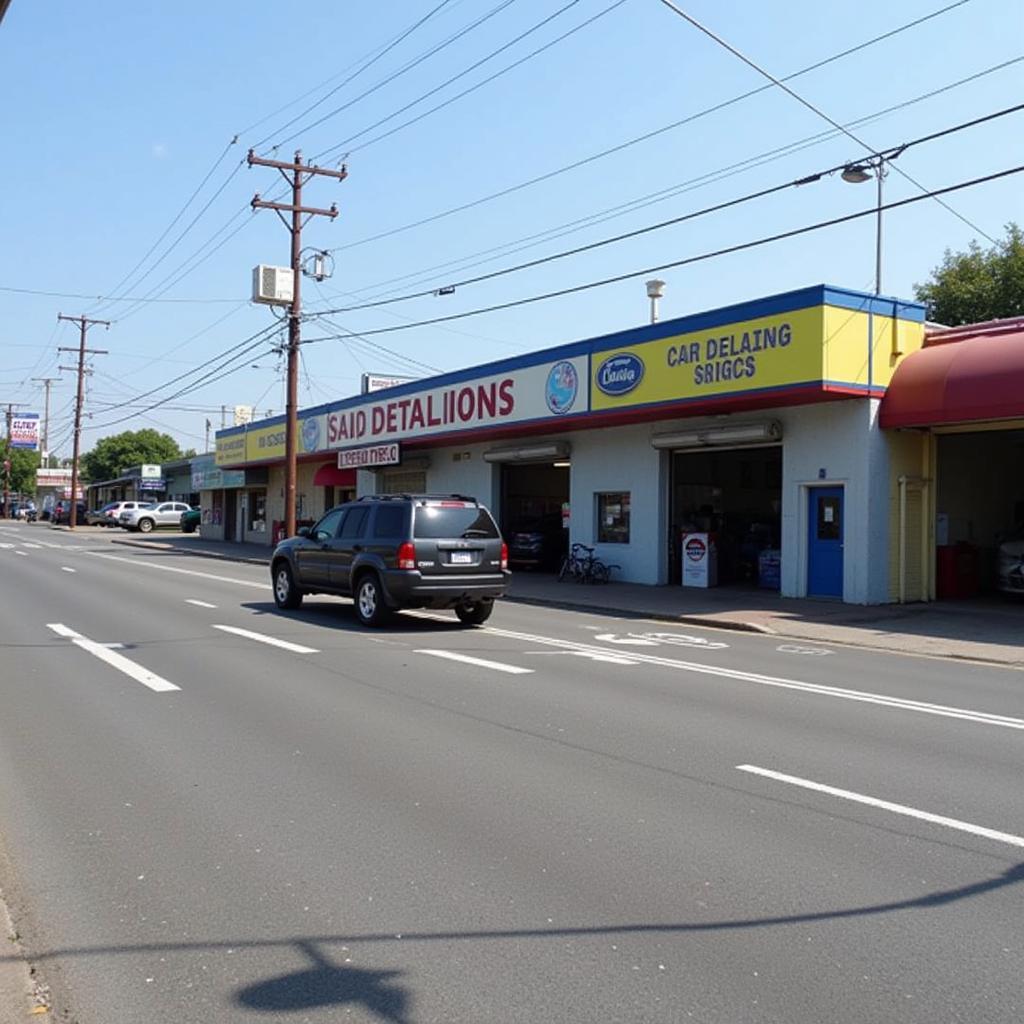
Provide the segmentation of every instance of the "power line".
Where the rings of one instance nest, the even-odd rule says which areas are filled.
[[[895,201],[850,214],[844,215],[694,256],[582,284],[458,313],[382,328],[377,328],[361,332],[361,336],[366,337],[406,330],[504,310],[581,292],[692,264],[757,247],[857,220],[867,216],[875,216],[878,210],[892,210],[1024,172],[1024,164],[905,199]],[[334,335],[308,339],[307,344],[337,339]]]
[[[662,4],[670,9],[700,31],[798,102],[847,136],[870,153],[877,155],[877,150],[859,138],[820,109],[755,62],[689,14],[680,8],[671,0],[661,0]],[[939,198],[932,195],[940,205],[993,244],[997,244],[993,238],[968,219]],[[895,170],[906,180],[923,192],[929,191],[922,184],[897,165],[893,165]]]
[[[616,235],[487,273],[452,282],[447,287],[454,289],[476,284],[573,256],[656,231],[765,197],[791,188],[809,184],[843,169],[847,164],[843,163],[798,178],[770,186],[665,220]],[[1024,110],[1023,103],[933,132],[895,147],[879,150],[878,154],[882,159],[891,160],[912,147],[944,137],[994,120]],[[375,308],[436,294],[436,289],[428,289],[324,311],[321,315]]]
[[[348,149],[349,144],[429,98],[480,67],[553,21],[582,1],[570,0],[568,2],[515,37],[433,88],[351,136],[324,151],[320,156],[339,150],[346,150],[350,153],[366,147],[410,125],[472,92],[577,31],[612,8],[603,11],[576,28],[480,82],[413,119],[359,146]],[[619,6],[626,0],[618,0],[611,7]]]
[[[414,278],[423,278],[421,283],[437,278],[437,272],[458,267],[461,272],[494,260],[576,232],[695,190],[812,147],[838,136],[838,131],[830,129],[793,141],[634,199],[517,239],[438,264],[357,289],[355,293],[343,292],[353,298],[360,298],[359,293],[373,292],[386,286]],[[847,127],[855,127],[875,121],[884,116],[947,92],[1024,60],[1023,55],[994,65],[961,79],[848,122]],[[394,289],[369,297],[370,300],[394,295]],[[926,137],[915,142],[928,141]]]
[[[727,108],[772,88],[770,84],[757,87],[695,112],[687,116],[588,156],[465,203],[460,204],[437,213],[334,248],[328,251],[339,252],[398,234],[471,209],[538,184],[610,156]],[[782,81],[790,81],[909,30],[966,4],[972,0],[957,0],[923,16],[804,67],[786,76]]]
[[[137,297],[106,295],[94,295],[86,293],[72,293],[31,289],[8,286],[0,286],[0,292],[47,297],[72,298],[78,299],[91,300],[98,303],[109,304],[120,302],[138,303],[145,302],[155,302],[185,304],[212,304],[239,303],[239,298],[193,298],[149,299]]]

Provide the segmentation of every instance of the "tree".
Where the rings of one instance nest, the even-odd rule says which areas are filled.
[[[128,431],[100,439],[91,451],[82,456],[81,465],[85,479],[95,482],[116,478],[129,467],[145,463],[158,464],[181,457],[180,449],[176,441],[169,435],[161,433],[151,428],[136,431]]]
[[[40,465],[40,456],[38,452],[24,449],[11,448],[4,452],[3,458],[10,461],[10,474],[8,484],[11,494],[34,494],[36,489],[36,471]]]
[[[1016,223],[1010,222],[1006,227],[1006,237],[985,251],[973,240],[966,251],[955,253],[947,248],[941,265],[933,270],[931,279],[924,284],[915,285],[916,298],[927,305],[930,319],[949,326],[1024,315],[1024,233]]]

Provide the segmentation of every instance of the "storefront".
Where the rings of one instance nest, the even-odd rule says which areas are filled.
[[[1015,588],[1006,577],[1013,568],[1006,554],[1019,549],[1024,533],[1024,317],[956,328],[929,330],[923,349],[906,360],[897,372],[881,408],[881,423],[911,454],[911,463],[902,481],[901,527],[903,556],[902,595],[903,600],[969,598]]]
[[[791,596],[832,596],[860,604],[895,600],[898,509],[907,454],[902,439],[880,431],[877,408],[895,369],[923,343],[924,308],[918,305],[822,285],[408,383],[381,394],[356,396],[301,412],[298,485],[301,518],[316,518],[328,505],[315,476],[325,465],[358,466],[356,492],[398,491],[472,494],[494,509],[507,536],[525,522],[558,521],[569,529],[567,540],[594,546],[602,558],[621,567],[614,578],[652,585],[680,581],[683,533],[700,532],[718,549],[722,582],[759,584]],[[283,418],[219,432],[216,463],[224,470],[269,465],[269,515],[283,515]],[[397,465],[353,456],[392,447],[400,453]]]

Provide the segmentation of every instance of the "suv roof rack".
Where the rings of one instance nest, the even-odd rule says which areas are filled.
[[[417,500],[455,500],[471,502],[479,504],[478,500],[474,497],[460,494],[435,494],[390,493],[386,494],[364,495],[356,500],[361,501]]]

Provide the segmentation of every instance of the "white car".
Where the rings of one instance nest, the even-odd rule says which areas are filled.
[[[118,518],[118,523],[123,529],[148,533],[157,528],[170,528],[179,529],[182,513],[190,510],[191,506],[183,502],[168,501],[150,504],[121,512]]]
[[[1024,595],[1024,534],[1000,543],[998,551],[997,582],[998,589],[1002,592],[1008,594]]]

